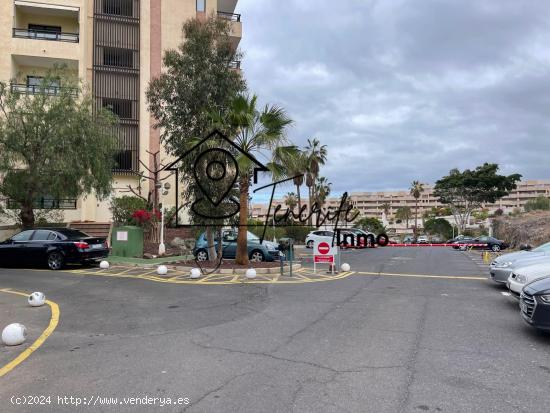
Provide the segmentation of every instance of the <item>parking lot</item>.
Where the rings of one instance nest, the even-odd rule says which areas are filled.
[[[26,292],[42,291],[60,306],[59,324],[42,346],[0,380],[1,411],[86,411],[246,412],[425,412],[548,412],[550,376],[550,336],[536,332],[520,319],[517,301],[502,294],[505,290],[487,280],[488,271],[477,254],[434,247],[345,251],[341,261],[350,263],[353,274],[324,282],[201,284],[180,284],[152,279],[96,274],[10,269],[0,269],[0,287]],[[123,397],[188,398],[188,403],[138,406],[122,404]],[[51,395],[51,405],[35,406],[14,406],[9,401],[13,395]],[[79,397],[96,407],[59,405],[57,396]],[[105,398],[117,398],[116,407],[105,405]]]

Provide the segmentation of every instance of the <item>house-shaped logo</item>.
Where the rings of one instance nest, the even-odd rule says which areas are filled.
[[[164,169],[176,173],[176,183],[179,182],[179,166],[181,162],[193,162],[191,181],[188,185],[194,185],[194,192],[202,194],[196,198],[191,206],[191,211],[196,215],[208,220],[228,219],[239,213],[240,204],[235,193],[235,185],[239,177],[239,164],[237,157],[241,158],[247,165],[253,165],[253,184],[258,183],[258,172],[267,172],[268,168],[257,160],[254,156],[243,150],[219,130],[215,130],[200,141]],[[179,211],[179,196],[176,195],[176,207]]]

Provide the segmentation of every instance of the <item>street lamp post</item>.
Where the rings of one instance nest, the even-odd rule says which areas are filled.
[[[160,257],[166,254],[166,248],[164,242],[164,208],[162,202],[159,202],[159,206],[161,211],[161,217],[160,240],[158,253]],[[165,183],[163,189],[160,193],[160,200],[162,200],[162,196],[168,195],[170,187],[170,183]],[[162,189],[162,183],[158,183],[154,186],[158,189]]]

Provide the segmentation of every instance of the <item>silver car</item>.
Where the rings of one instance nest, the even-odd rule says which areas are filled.
[[[502,255],[496,258],[490,265],[490,279],[498,283],[505,283],[515,268],[521,267],[534,264],[538,262],[543,262],[546,260],[550,260],[550,242],[548,242],[528,251],[520,251]]]

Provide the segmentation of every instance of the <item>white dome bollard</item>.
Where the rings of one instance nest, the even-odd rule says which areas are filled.
[[[45,295],[41,292],[34,292],[28,296],[28,304],[33,307],[39,307],[44,305],[46,300]]]
[[[99,266],[100,266],[101,269],[109,269],[110,265],[108,261],[101,261]]]
[[[192,268],[190,272],[190,278],[195,279],[196,279],[200,278],[201,274],[201,271],[197,268]]]
[[[5,345],[9,346],[13,346],[22,344],[26,339],[27,332],[25,326],[19,323],[12,323],[5,327],[2,333],[2,341]]]
[[[249,279],[255,279],[257,274],[255,269],[251,268],[246,271],[246,277]]]
[[[349,264],[347,263],[345,263],[341,265],[341,270],[345,272],[351,271],[350,270],[351,268]]]
[[[168,272],[168,268],[164,265],[159,265],[157,269],[157,274],[160,275],[166,275]]]

